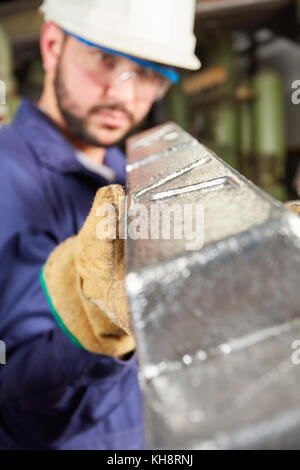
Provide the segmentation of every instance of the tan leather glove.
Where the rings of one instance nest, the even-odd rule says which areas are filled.
[[[295,212],[296,214],[300,215],[300,200],[298,201],[291,201],[285,204],[285,206],[286,208],[291,210]]]
[[[90,213],[82,229],[78,235],[70,238],[56,248],[50,256],[42,272],[41,282],[53,312],[59,324],[75,343],[92,352],[117,357],[127,354],[135,349],[135,340],[132,332],[128,310],[128,305],[124,283],[124,240],[118,239],[119,198],[125,196],[123,188],[117,185],[102,187],[97,193]],[[97,227],[99,223],[107,213],[103,212],[102,216],[97,215],[97,209],[104,204],[109,204],[116,209],[116,239],[98,238],[97,233]]]

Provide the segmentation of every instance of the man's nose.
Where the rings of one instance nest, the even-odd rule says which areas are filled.
[[[136,93],[135,72],[123,72],[114,79],[107,83],[106,90],[106,96],[112,99],[114,99],[125,103],[126,102],[134,101],[136,98]]]

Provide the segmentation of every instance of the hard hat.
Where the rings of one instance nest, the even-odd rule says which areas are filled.
[[[196,41],[193,31],[195,12],[195,0],[62,0],[44,0],[41,10],[44,14],[46,21],[52,21],[66,31],[83,39],[92,44],[104,47],[143,59],[168,65],[193,70],[197,69],[202,65],[194,53]]]

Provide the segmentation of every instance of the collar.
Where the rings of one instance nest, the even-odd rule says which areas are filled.
[[[81,151],[76,151],[76,157],[85,168],[104,177],[111,185],[115,182],[115,172],[110,168],[106,165],[100,165],[93,162],[86,154]]]
[[[26,99],[23,99],[15,118],[13,124],[36,156],[42,165],[63,174],[74,173],[79,173],[88,174],[94,178],[103,180],[103,176],[85,167],[76,157],[76,151],[51,120],[36,106]],[[124,185],[126,180],[126,157],[116,146],[107,148],[105,155],[104,164],[113,170],[116,175],[116,183]]]

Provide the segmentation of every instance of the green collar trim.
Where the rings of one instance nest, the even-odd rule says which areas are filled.
[[[44,266],[40,272],[40,281],[41,287],[45,295],[51,311],[55,319],[62,330],[76,346],[82,349],[84,349],[82,345],[79,342],[72,334],[68,329],[56,311],[53,304],[49,294],[47,288],[44,278]]]

